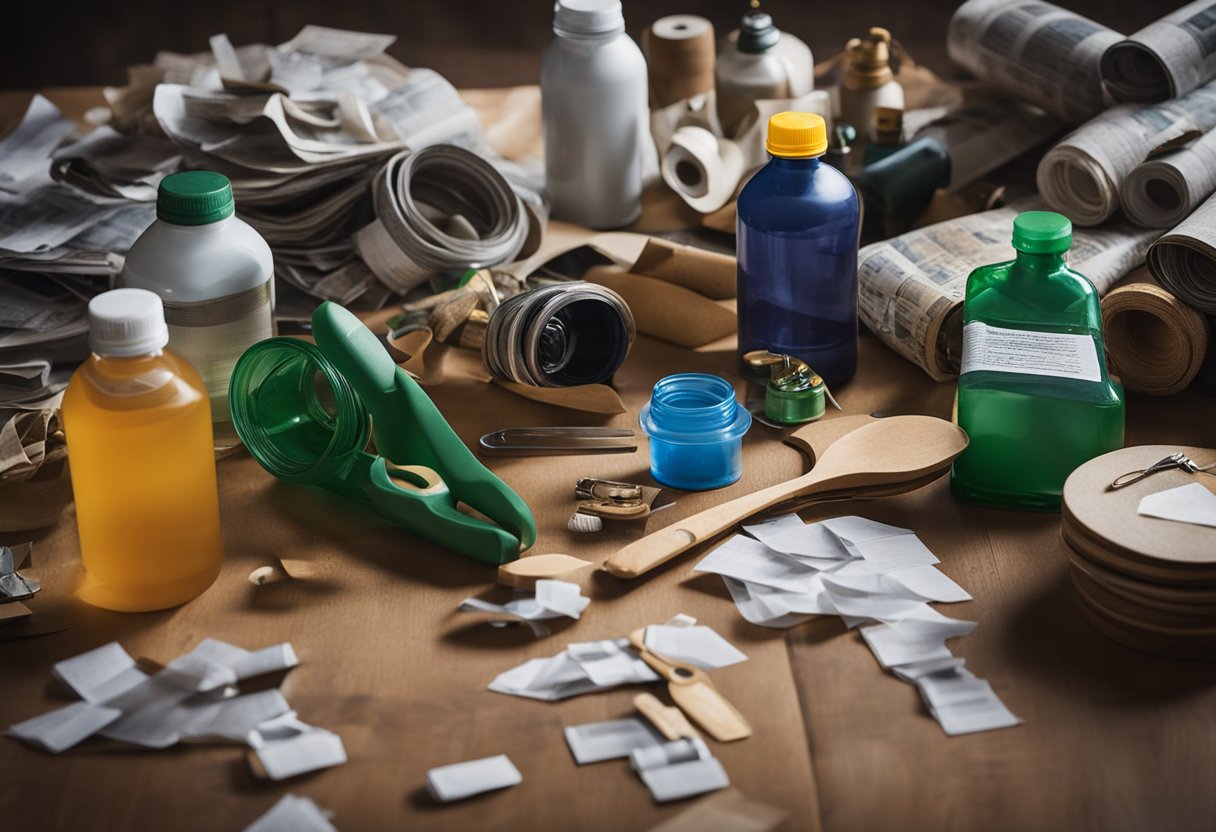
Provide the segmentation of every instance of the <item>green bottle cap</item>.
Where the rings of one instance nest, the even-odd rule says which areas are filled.
[[[816,420],[822,417],[825,411],[824,393],[826,388],[822,381],[808,386],[785,386],[771,380],[766,387],[765,406],[765,415],[769,420],[784,424],[798,424]]]
[[[157,218],[171,224],[190,226],[203,225],[221,221],[233,215],[235,207],[231,184],[227,177],[219,173],[207,171],[184,171],[166,176],[159,185],[157,200]]]
[[[1035,254],[1064,253],[1070,248],[1072,236],[1072,225],[1068,218],[1058,213],[1046,211],[1029,211],[1020,214],[1014,219],[1012,245],[1018,251]]]

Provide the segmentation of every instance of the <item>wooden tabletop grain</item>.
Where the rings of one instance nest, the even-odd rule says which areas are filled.
[[[4,828],[39,830],[224,830],[244,828],[289,790],[333,811],[339,829],[645,830],[691,803],[657,807],[624,762],[576,767],[561,735],[564,726],[628,715],[635,687],[548,704],[485,691],[493,676],[529,658],[554,655],[568,642],[615,637],[683,611],[714,627],[748,654],[750,661],[714,672],[714,681],[756,729],[751,739],[713,747],[740,792],[788,811],[786,830],[1208,830],[1216,816],[1216,665],[1156,658],[1112,643],[1084,622],[1070,597],[1057,515],[980,509],[954,501],[944,480],[902,497],[834,505],[804,514],[808,520],[850,512],[915,530],[975,600],[948,608],[947,614],[980,622],[975,632],[950,644],[1026,723],[1010,729],[949,739],[927,713],[915,689],[881,670],[859,636],[826,617],[785,632],[754,627],[741,620],[718,577],[691,573],[692,553],[633,583],[597,575],[588,612],[539,641],[522,628],[492,629],[454,611],[465,596],[507,600],[510,591],[493,585],[493,572],[392,527],[365,510],[316,490],[279,483],[243,453],[218,463],[226,562],[214,587],[178,610],[138,615],[105,612],[73,599],[80,564],[73,513],[37,535],[33,575],[44,582],[32,609],[71,625],[57,634],[0,643],[0,727],[41,714],[68,701],[50,682],[51,664],[117,638],[132,655],[166,662],[210,635],[251,649],[290,640],[301,657],[283,692],[304,721],[338,732],[348,749],[348,764],[279,784],[254,780],[240,748],[206,744],[153,752],[94,739],[56,757],[9,739],[0,740],[0,814]],[[645,444],[633,455],[490,460],[489,464],[534,507],[541,532],[535,549],[600,560],[641,532],[626,524],[589,537],[567,532],[574,480],[585,475],[644,482],[647,464]],[[863,333],[859,375],[837,395],[850,414],[888,408],[948,417],[953,393]],[[428,391],[465,441],[506,425],[592,423],[580,414],[545,408],[485,383],[458,378]],[[602,423],[632,427],[654,381],[671,372],[704,371],[736,379],[733,352],[690,352],[643,336],[615,381],[629,412]],[[1212,446],[1216,400],[1188,392],[1164,400],[1129,395],[1127,442]],[[732,497],[802,473],[806,460],[758,423],[746,437],[743,481],[719,492],[677,495],[677,505],[649,519],[651,530]],[[425,793],[425,772],[433,766],[507,752],[524,776],[521,786],[453,805],[437,806]],[[278,555],[310,562],[310,579],[255,587],[246,578]],[[52,95],[75,116],[99,101],[96,89]],[[24,99],[0,96],[0,127],[16,123]]]

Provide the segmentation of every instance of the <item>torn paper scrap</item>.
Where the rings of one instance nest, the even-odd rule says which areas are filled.
[[[831,602],[839,615],[848,619],[845,623],[851,627],[869,620],[892,622],[914,617],[929,619],[945,618],[921,599],[894,597],[855,592],[831,584],[830,575],[824,575],[823,580]]]
[[[468,598],[461,602],[458,609],[465,612],[485,612],[530,624],[537,637],[549,634],[548,628],[538,622],[564,616],[577,620],[590,603],[590,598],[583,596],[578,584],[557,580],[543,580],[536,580],[535,594],[531,595],[517,590],[518,597],[508,603],[501,605],[474,598]]]
[[[931,565],[922,565],[885,572],[883,577],[887,580],[896,582],[913,594],[928,601],[952,603],[972,600],[972,596],[967,591],[938,569]]]
[[[989,683],[960,666],[949,670],[941,670],[920,676],[915,681],[930,712],[949,736],[985,731],[1018,725],[1022,720],[1009,711],[992,689]]]
[[[438,802],[448,802],[462,799],[486,792],[514,786],[522,782],[521,774],[504,753],[496,756],[433,768],[427,772],[427,788],[432,797]]]
[[[856,593],[930,601],[953,602],[971,600],[969,593],[933,566],[929,565],[912,567],[890,571],[881,571],[865,560],[855,559],[837,565],[819,574],[821,579],[834,588],[847,590]]]
[[[281,643],[255,651],[242,651],[243,655],[235,659],[230,665],[238,682],[264,675],[283,671],[295,667],[299,664],[299,659],[290,643]]]
[[[299,662],[290,644],[280,644],[252,652],[214,639],[204,639],[191,652],[178,657],[156,674],[146,674],[116,641],[54,664],[52,674],[85,701],[11,728],[14,735],[48,747],[66,748],[94,733],[113,739],[155,749],[170,747],[181,740],[222,741],[269,744],[257,730],[293,713],[278,689],[242,695],[234,685],[241,680],[294,666]],[[297,722],[303,729],[272,738],[278,739],[318,730]]]
[[[909,619],[889,624],[880,624],[861,628],[860,633],[883,668],[890,668],[907,664],[950,658],[951,654],[945,643],[947,639],[969,634],[976,627],[976,622],[962,621],[945,622]]]
[[[645,747],[637,749],[630,754],[631,766],[638,771],[711,757],[712,753],[701,738],[683,738],[677,740],[660,743],[652,747]]]
[[[639,775],[650,791],[656,802],[666,802],[685,798],[728,787],[731,780],[716,757],[706,759],[674,764],[659,768],[640,771]]]
[[[292,712],[288,703],[276,688],[249,694],[225,698],[216,703],[209,719],[204,724],[201,720],[182,735],[183,739],[198,741],[227,740],[245,743],[250,734],[269,721]]]
[[[651,625],[645,629],[644,643],[647,650],[664,658],[692,665],[705,670],[717,669],[746,661],[748,657],[709,627],[704,625],[688,627],[679,626]]]
[[[564,729],[565,739],[576,761],[580,765],[627,757],[636,749],[659,745],[664,741],[649,724],[633,717],[623,719],[569,726]]]
[[[656,802],[665,802],[677,800],[728,787],[731,783],[728,776],[718,760],[714,758],[702,739],[683,739],[655,746],[637,749],[630,756],[632,766],[648,788]]]
[[[326,814],[309,798],[287,793],[272,808],[252,824],[246,827],[244,832],[339,832]]]
[[[342,741],[337,735],[322,729],[314,729],[310,731],[288,739],[269,743],[251,752],[251,760],[256,759],[257,763],[253,766],[255,774],[275,781],[346,763],[347,757]]]
[[[9,728],[7,734],[57,754],[74,746],[116,720],[122,715],[119,710],[85,702],[78,702],[14,725]]]
[[[16,601],[28,599],[40,590],[40,581],[24,577],[17,572],[17,566],[13,550],[7,546],[0,546],[0,601]]]
[[[270,743],[294,737],[312,731],[313,727],[299,720],[296,712],[290,710],[282,714],[268,719],[255,726],[245,737],[245,742],[252,748],[257,749],[265,746]]]
[[[724,577],[724,582],[741,615],[749,622],[756,625],[777,629],[791,628],[811,619],[814,615],[793,613],[780,597],[780,593],[770,588],[753,585],[735,579]]]
[[[938,560],[924,545],[915,534],[909,531],[856,516],[848,516],[823,520],[822,524],[838,537],[853,556],[864,558],[875,570],[884,572],[916,566],[937,564]]]
[[[754,584],[759,584],[788,592],[804,592],[809,589],[816,575],[816,571],[800,562],[782,555],[761,542],[742,536],[735,536],[713,551],[695,565],[694,571],[713,573]]]
[[[86,702],[100,703],[117,697],[148,679],[148,674],[138,668],[135,663],[118,642],[111,642],[95,649],[55,664],[52,668],[52,674]]]
[[[1200,483],[1197,482],[1147,495],[1141,499],[1138,508],[1139,515],[1185,523],[1216,527],[1216,496]]]
[[[595,684],[604,687],[659,681],[659,676],[636,654],[625,637],[613,640],[572,643],[567,646],[567,654]]]
[[[774,551],[796,558],[816,562],[848,559],[852,556],[837,536],[821,523],[807,525],[795,514],[781,516],[759,524],[742,526],[745,532]]]
[[[552,657],[533,659],[498,675],[487,688],[492,691],[548,701],[554,701],[581,694],[599,691],[625,684],[659,682],[659,677],[629,646],[627,639],[620,639],[568,644],[567,650]]]

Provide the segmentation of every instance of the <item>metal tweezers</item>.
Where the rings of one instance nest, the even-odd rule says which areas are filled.
[[[1179,469],[1192,473],[1206,473],[1216,476],[1210,469],[1216,468],[1216,463],[1198,467],[1185,453],[1177,452],[1144,469],[1130,472],[1121,475],[1108,485],[1108,490],[1115,490],[1132,484],[1162,471],[1175,469]]]
[[[601,427],[526,427],[498,430],[480,437],[479,444],[483,453],[495,455],[550,455],[600,453],[620,453],[636,451],[635,433],[630,429]]]

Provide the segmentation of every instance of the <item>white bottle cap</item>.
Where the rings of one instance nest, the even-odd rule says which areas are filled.
[[[622,7],[620,0],[557,0],[555,7],[554,29],[557,34],[577,37],[601,35],[625,30]]]
[[[161,350],[169,341],[161,297],[146,289],[122,288],[103,293],[93,298],[88,304],[90,349],[96,354],[111,357],[129,357],[149,354]]]

